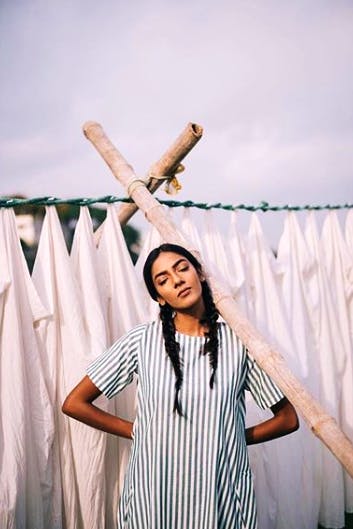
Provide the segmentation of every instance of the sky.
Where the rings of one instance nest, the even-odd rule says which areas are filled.
[[[186,171],[181,175],[182,190],[174,199],[212,202],[256,204],[263,200],[273,204],[327,204],[353,202],[353,1],[312,1],[170,0],[161,1],[79,0],[0,0],[0,195],[19,193],[29,196],[96,197],[111,194],[124,197],[124,191],[82,132],[82,125],[89,120],[99,121],[112,141],[132,165],[138,175],[144,175],[190,121],[204,128],[204,136],[185,160]],[[170,198],[160,190],[157,196],[163,199]],[[277,224],[277,214],[266,213]],[[142,227],[144,220],[135,221]]]

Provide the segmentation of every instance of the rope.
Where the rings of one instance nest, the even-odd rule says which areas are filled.
[[[105,197],[93,198],[81,198],[63,199],[52,197],[43,197],[27,199],[11,198],[5,198],[7,197],[0,198],[0,207],[11,207],[31,205],[36,206],[65,205],[87,206],[98,203],[106,203],[123,202],[130,203],[133,201],[128,198],[121,198],[113,196],[103,196]]]
[[[316,210],[331,210],[348,209],[353,208],[353,204],[329,205],[331,204],[321,205],[308,205],[299,206],[287,204],[282,206],[275,206],[263,201],[256,205],[237,204],[239,205],[216,203],[210,203],[194,202],[190,200],[185,201],[163,200],[157,199],[160,204],[170,207],[179,207],[196,208],[205,210],[214,209],[220,209],[228,211],[246,210],[247,211],[293,211]],[[63,199],[52,197],[43,197],[27,199],[0,197],[0,207],[9,208],[28,205],[37,206],[66,205],[89,206],[94,204],[103,203],[107,204],[119,202],[126,203],[134,202],[128,198],[122,198],[114,196],[105,196],[97,198],[79,198]]]

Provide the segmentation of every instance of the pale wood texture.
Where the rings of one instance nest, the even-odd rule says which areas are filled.
[[[316,436],[327,446],[347,471],[353,478],[353,444],[341,430],[336,422],[321,406],[290,371],[280,353],[274,349],[244,316],[233,299],[229,289],[216,277],[207,272],[207,267],[198,252],[194,250],[191,244],[183,237],[162,207],[147,189],[144,183],[137,179],[132,168],[110,141],[99,124],[88,121],[84,126],[84,132],[86,136],[92,143],[112,170],[115,177],[120,181],[139,208],[144,212],[146,217],[158,230],[166,241],[184,246],[195,254],[201,263],[212,290],[217,308],[224,319],[236,333],[262,368],[269,374],[300,413]]]
[[[146,185],[150,193],[154,193],[165,181],[160,178],[164,176],[172,176],[176,173],[181,162],[202,137],[203,130],[201,126],[193,123],[189,123],[174,142],[167,150],[158,161],[153,164],[150,168],[145,179]],[[130,204],[122,204],[118,210],[119,223],[122,225],[126,224],[138,209],[135,203]],[[97,247],[101,236],[104,223],[94,232],[94,239]]]

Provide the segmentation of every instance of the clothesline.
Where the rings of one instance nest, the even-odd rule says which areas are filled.
[[[206,210],[213,209],[221,209],[231,211],[241,210],[252,211],[285,211],[324,210],[330,210],[349,209],[353,208],[353,204],[345,203],[347,204],[330,205],[332,204],[318,205],[307,204],[302,206],[289,204],[281,205],[270,205],[267,201],[262,201],[257,205],[251,205],[241,204],[235,205],[231,204],[196,202],[191,200],[181,201],[156,199],[162,204],[172,208],[177,207],[197,208]],[[71,198],[63,199],[49,196],[45,197],[28,198],[28,199],[6,197],[0,198],[0,207],[9,208],[28,205],[37,206],[62,205],[68,205],[87,206],[100,203],[107,204],[120,202],[125,203],[132,203],[133,199],[109,195],[104,197],[90,198],[81,197],[79,198]]]

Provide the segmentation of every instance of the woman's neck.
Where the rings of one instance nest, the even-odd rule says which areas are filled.
[[[180,332],[180,333],[189,335],[194,336],[204,336],[208,329],[205,325],[200,322],[201,316],[199,317],[194,315],[183,313],[177,312],[174,318],[174,323],[176,331]]]

